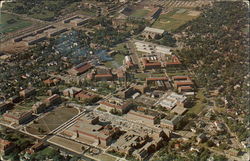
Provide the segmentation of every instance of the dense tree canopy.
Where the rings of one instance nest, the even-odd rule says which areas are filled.
[[[198,18],[186,24],[179,29],[178,34],[182,35],[181,42],[185,43],[185,48],[177,52],[178,53],[186,65],[195,72],[197,83],[199,87],[206,87],[207,90],[220,90],[220,95],[226,107],[234,109],[239,113],[245,114],[248,112],[249,98],[249,54],[247,51],[248,47],[247,40],[247,35],[244,29],[246,29],[248,20],[247,18],[248,10],[247,4],[240,2],[217,2],[212,6],[205,8],[202,15]]]

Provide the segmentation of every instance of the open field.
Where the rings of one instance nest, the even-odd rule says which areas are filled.
[[[160,15],[160,16],[156,22],[154,23],[152,27],[166,30],[167,31],[173,31],[175,30],[182,25],[195,18],[199,16],[200,12],[191,10],[189,9],[185,9],[181,8],[183,9],[173,9],[175,10],[168,12],[170,13]]]
[[[122,54],[116,54],[113,58],[114,60],[113,61],[109,61],[105,63],[105,66],[112,68],[116,68],[120,67],[123,63],[124,57],[126,57]]]
[[[150,11],[146,9],[140,9],[136,10],[130,15],[131,17],[142,18],[148,15]]]
[[[102,153],[98,155],[92,155],[88,154],[88,156],[90,156],[99,160],[104,161],[116,161],[117,158],[110,155],[108,154],[104,154]]]
[[[0,16],[0,33],[4,34],[7,33],[12,32],[28,27],[32,25],[33,24],[29,21],[23,20],[18,17],[17,17],[13,15],[2,13]]]
[[[89,147],[87,147],[82,144],[68,139],[58,136],[55,136],[48,140],[49,142],[58,146],[60,146],[66,149],[74,152],[80,154],[82,154],[84,150],[85,150]]]
[[[74,108],[60,107],[57,108],[46,115],[37,121],[33,121],[35,122],[28,126],[27,126],[26,130],[30,133],[36,135],[43,135],[47,134],[58,127],[65,122],[70,119],[74,116],[78,114],[78,110]]]
[[[189,109],[188,113],[192,113],[199,114],[206,105],[203,101],[205,100],[205,97],[203,91],[204,90],[198,89],[197,96],[196,94],[196,99],[197,99],[194,106],[193,107]]]

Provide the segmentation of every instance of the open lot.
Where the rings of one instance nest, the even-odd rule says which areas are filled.
[[[163,29],[167,31],[173,31],[175,30],[182,25],[195,18],[199,16],[200,12],[188,9],[178,8],[180,9],[175,9],[172,11],[171,11],[168,13],[160,15],[160,16],[157,21],[153,24],[153,27],[156,28]]]
[[[68,150],[72,151],[76,153],[81,154],[87,149],[88,149],[88,147],[82,144],[68,139],[58,136],[55,136],[48,140],[48,142],[49,142],[56,145],[64,148]]]
[[[189,109],[188,113],[192,113],[199,114],[203,109],[206,105],[206,103],[204,103],[205,98],[204,93],[204,91],[202,89],[198,89],[198,92],[197,92],[195,105],[191,108]]]
[[[0,33],[4,34],[7,33],[12,32],[28,27],[32,25],[33,24],[29,21],[23,20],[16,16],[9,14],[1,13],[0,18]]]
[[[131,17],[142,18],[148,15],[150,11],[146,9],[137,9],[139,10],[134,10],[134,12],[130,15]]]
[[[54,110],[50,112],[46,115],[38,120],[33,122],[31,125],[27,126],[26,131],[34,135],[45,135],[47,134],[58,127],[65,122],[70,119],[74,116],[78,114],[78,110],[75,108],[59,107]]]
[[[113,58],[114,60],[106,62],[105,65],[106,66],[112,68],[116,68],[120,67],[123,63],[124,57],[126,57],[122,54],[116,54]]]

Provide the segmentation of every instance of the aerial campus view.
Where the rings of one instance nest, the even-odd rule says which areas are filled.
[[[249,2],[244,0],[86,0],[0,0],[0,160],[7,161],[250,161],[250,153],[249,100],[250,96],[249,49]]]

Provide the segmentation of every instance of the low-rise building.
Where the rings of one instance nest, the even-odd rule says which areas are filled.
[[[152,126],[156,123],[157,119],[157,116],[156,116],[145,114],[141,112],[131,110],[131,111],[128,112],[126,116],[127,118],[127,119],[136,121],[137,122],[147,125]]]
[[[28,150],[32,153],[34,153],[39,151],[42,150],[45,146],[43,142],[39,142],[35,144]]]
[[[58,78],[50,78],[43,81],[43,82],[46,86],[50,86],[57,85],[61,80]]]
[[[105,101],[102,101],[98,104],[100,104],[99,107],[99,108],[104,109],[108,111],[114,110],[122,114],[123,114],[129,111],[130,109],[130,103],[126,101],[122,101],[124,100],[117,98],[114,97],[110,98]]]
[[[137,50],[137,51],[149,54],[159,54],[170,55],[172,54],[171,49],[171,48],[164,46],[148,42],[142,41],[135,41],[134,43]]]
[[[10,102],[14,104],[16,103],[20,103],[18,102],[22,101],[22,98],[18,95],[16,95],[10,98],[9,99]]]
[[[70,20],[70,24],[74,25],[75,27],[80,26],[88,22],[89,18],[77,18]]]
[[[46,104],[46,106],[50,106],[61,103],[61,97],[57,94],[55,94],[45,99],[44,101]]]
[[[177,56],[173,55],[172,55],[170,59],[171,60],[169,60],[165,62],[164,61],[164,66],[167,68],[172,67],[177,68],[175,67],[180,67],[182,64]]]
[[[55,87],[50,89],[47,91],[47,93],[50,97],[51,96],[55,94],[59,94],[60,92],[58,88]]]
[[[80,88],[74,87],[70,87],[72,88],[68,88],[64,90],[63,91],[63,95],[67,97],[75,98],[76,95],[82,91],[82,89]]]
[[[33,112],[36,114],[37,114],[41,113],[45,111],[47,107],[45,102],[39,102],[35,103],[32,107]]]
[[[98,117],[92,118],[87,118],[86,116],[82,116],[84,117],[79,118],[77,122],[72,126],[64,131],[63,133],[78,140],[78,139],[87,143],[92,144],[96,144],[97,146],[106,147],[110,145],[114,136],[118,134],[120,132],[119,128],[108,125],[104,126],[99,124],[99,122]]]
[[[130,56],[125,56],[123,63],[124,65],[127,69],[135,69],[139,66],[136,64],[135,64]]]
[[[59,27],[60,28],[52,28],[45,31],[46,35],[50,38],[51,38],[55,36],[60,35],[60,34],[65,32],[69,30],[67,28],[63,28]]]
[[[163,118],[160,122],[161,127],[168,128],[171,130],[175,130],[177,125],[179,124],[182,119],[182,116],[177,115],[175,116],[170,120],[164,119]]]
[[[18,124],[22,124],[32,118],[32,111],[16,111],[12,110],[14,111],[9,111],[4,114],[3,115],[4,120],[8,121],[12,123],[14,123],[20,125]]]
[[[132,97],[133,95],[134,94],[139,92],[139,90],[138,90],[133,87],[130,87],[126,88],[120,91],[119,92],[118,94],[120,98],[125,99]]]
[[[142,58],[141,62],[142,60],[142,63],[144,70],[161,69],[162,67],[162,66],[161,62],[155,61],[151,61],[145,58]]]
[[[45,35],[41,34],[36,34],[36,35],[23,38],[22,40],[23,40],[25,45],[28,46],[34,45],[47,39]]]
[[[32,87],[28,87],[30,88],[27,88],[19,92],[19,95],[22,97],[26,98],[31,96],[35,94],[36,90],[36,89]]]
[[[187,96],[186,98],[186,96],[177,94],[173,92],[173,93],[170,94],[166,96],[165,95],[160,99],[159,104],[160,105],[163,107],[167,108],[168,110],[172,110],[173,108],[177,106],[184,107],[185,107],[186,103]]]
[[[14,104],[10,102],[6,101],[2,103],[0,103],[0,113],[2,114],[9,110],[11,110],[13,108]]]
[[[154,39],[162,37],[165,31],[161,29],[154,28],[146,27],[142,33],[143,36],[148,39]]]
[[[89,73],[87,77],[88,77],[88,79],[96,81],[114,81],[115,77],[112,72],[111,69],[107,68],[98,68],[94,69],[91,73]]]
[[[108,74],[98,74],[94,75],[94,80],[97,81],[113,81],[114,80],[114,76],[110,73],[106,73]]]
[[[196,139],[198,143],[202,143],[206,141],[207,139],[206,135],[203,133],[199,134],[196,138]]]
[[[194,84],[190,78],[191,77],[185,76],[174,76],[172,77],[173,85],[178,91],[178,92],[183,94],[184,95],[194,95]]]
[[[9,154],[12,150],[13,152],[14,147],[15,149],[15,144],[9,141],[2,139],[0,139],[0,155],[2,155],[3,156]]]
[[[96,95],[94,95],[86,91],[82,91],[78,93],[75,95],[75,99],[76,98],[80,100],[92,99],[96,97]]]
[[[86,72],[93,67],[92,66],[90,63],[86,62],[85,63],[81,63],[74,67],[69,70],[68,71],[69,74],[72,75],[76,75],[74,76],[80,75]]]

